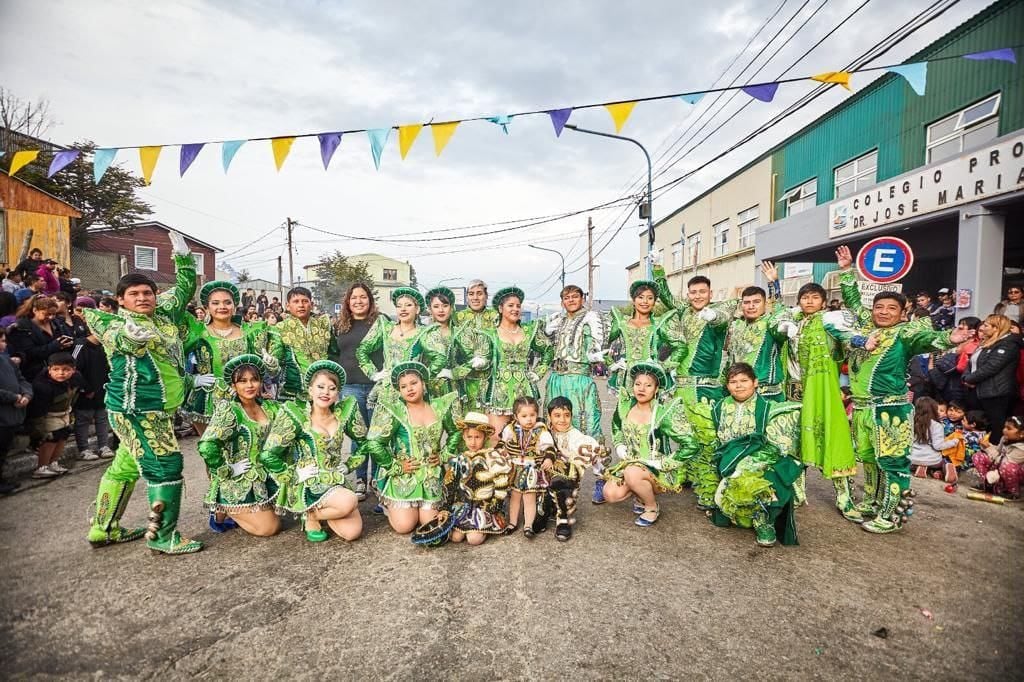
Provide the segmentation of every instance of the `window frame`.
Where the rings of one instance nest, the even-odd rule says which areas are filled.
[[[817,182],[818,178],[814,176],[800,183],[784,193],[780,201],[785,201],[787,217],[794,214],[808,210],[809,206],[805,206],[809,199],[813,199],[813,205],[817,206]],[[805,193],[804,189],[813,183],[814,187],[813,193]],[[794,206],[798,207],[797,211],[792,210]],[[799,198],[794,200],[798,194]]]
[[[398,282],[398,268],[382,268],[382,281],[387,282]],[[388,278],[388,273],[393,273],[393,277]]]
[[[672,245],[671,256],[672,254],[672,267],[673,271],[679,270],[683,268],[684,262],[683,243],[680,241]]]
[[[755,205],[737,213],[737,223],[739,246],[740,251],[741,250],[755,247],[756,231],[760,224],[760,216],[759,203]],[[749,234],[744,235],[744,229],[751,226],[752,222],[753,224]],[[754,217],[747,217],[743,219],[745,215],[750,214],[751,210],[755,212]]]
[[[730,219],[727,218],[712,225],[713,245],[712,257],[721,257],[729,254],[729,232],[731,228]]]
[[[154,246],[134,245],[133,259],[134,267],[141,270],[158,271],[159,255],[159,248]],[[139,264],[139,253],[140,249],[153,252],[153,258],[152,267],[146,267]]]
[[[925,163],[930,164],[955,156],[954,154],[937,159],[933,159],[931,154],[932,150],[953,141],[959,141],[957,153],[964,153],[964,139],[967,134],[992,124],[994,118],[996,133],[991,139],[998,137],[998,126],[1002,92],[998,91],[957,111],[942,117],[925,126]],[[990,113],[969,123],[964,122],[965,115],[970,111],[980,106],[994,100],[994,107]],[[955,123],[952,131],[940,137],[932,139],[932,129],[955,118]]]
[[[877,178],[879,151],[877,147],[867,151],[859,156],[837,166],[833,170],[833,185],[834,199],[838,199],[855,194],[870,186],[877,184]],[[861,169],[860,164],[870,155],[874,155],[874,165],[868,169]],[[852,172],[847,178],[839,179],[839,171],[852,166]],[[845,194],[840,194],[840,185],[852,185],[852,191]],[[870,181],[863,184],[861,182],[870,176]]]
[[[196,271],[198,275],[202,276],[205,272],[205,253],[197,252],[192,253],[195,263]]]

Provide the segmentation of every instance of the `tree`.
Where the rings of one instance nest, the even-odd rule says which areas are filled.
[[[247,269],[243,269],[242,271],[237,274],[238,283],[244,283],[250,281],[251,277],[249,272]]]
[[[407,261],[408,266],[409,264],[410,280],[410,286],[414,288],[418,288],[418,282],[417,275],[415,269],[413,265]]]
[[[354,262],[337,250],[332,254],[324,257],[317,268],[317,281],[313,284],[314,294],[323,309],[332,312],[334,304],[340,302],[349,286],[357,281],[365,284],[373,291],[372,280],[365,262]]]
[[[49,111],[49,102],[44,99],[40,99],[35,102],[31,102],[21,99],[8,89],[0,87],[0,126],[10,131],[35,138],[39,138],[48,133],[54,123]],[[3,140],[3,151],[9,154],[21,148],[15,136],[5,136]]]

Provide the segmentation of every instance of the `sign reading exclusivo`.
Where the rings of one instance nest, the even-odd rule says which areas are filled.
[[[1024,189],[1024,135],[1017,135],[932,167],[900,176],[863,192],[832,202],[829,207],[829,238],[843,238],[853,233],[885,225],[919,215],[1017,190]]]

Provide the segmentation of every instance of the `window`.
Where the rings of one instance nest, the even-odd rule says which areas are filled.
[[[876,183],[878,150],[874,150],[839,167],[834,171],[835,191],[835,199],[854,194]]]
[[[196,271],[199,276],[203,276],[205,271],[205,254],[201,253],[197,253],[193,252],[194,262],[195,260]]]
[[[683,260],[682,243],[672,245],[672,269],[673,271],[681,269],[683,264]]]
[[[728,253],[728,246],[729,224],[729,220],[725,220],[713,225],[713,256],[721,256]]]
[[[157,270],[158,256],[158,248],[135,245],[135,268],[146,270]]]
[[[397,273],[397,269],[383,268],[383,281],[397,281],[398,277]]]
[[[813,178],[790,190],[784,194],[782,200],[786,201],[787,216],[806,210],[815,206],[817,202],[816,196],[817,184],[817,179]]]
[[[752,248],[755,244],[755,233],[759,223],[759,206],[755,206],[738,213],[739,245],[740,249]]]
[[[702,236],[700,232],[687,236],[687,246],[688,260],[690,264],[696,266],[700,261],[701,254]]]
[[[928,126],[926,138],[926,163],[928,163],[955,156],[965,150],[979,145],[998,136],[998,111],[1001,99],[1001,92],[942,119]]]

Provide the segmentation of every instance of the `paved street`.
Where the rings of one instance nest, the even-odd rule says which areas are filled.
[[[208,543],[201,554],[182,557],[153,556],[139,543],[93,551],[84,540],[88,511],[102,468],[96,466],[0,501],[0,550],[3,554],[0,665],[5,677],[38,676],[243,679],[251,677],[369,679],[604,678],[779,678],[1009,679],[1024,633],[1019,585],[1024,523],[1021,506],[997,506],[945,493],[939,481],[920,481],[917,514],[905,533],[877,538],[842,520],[829,503],[830,486],[812,472],[809,483],[810,506],[799,509],[800,547],[757,549],[751,532],[715,529],[696,509],[690,492],[663,499],[663,518],[651,529],[634,528],[629,507],[582,505],[577,535],[568,545],[556,543],[550,532],[530,542],[519,535],[472,548],[452,545],[433,550],[420,549],[392,533],[364,502],[365,537],[350,546],[337,539],[312,546],[293,524],[279,537],[255,540],[237,531],[219,537],[206,530],[200,503],[205,481],[192,438],[184,442],[188,488],[182,530]],[[146,497],[139,488],[125,521],[143,523]]]

